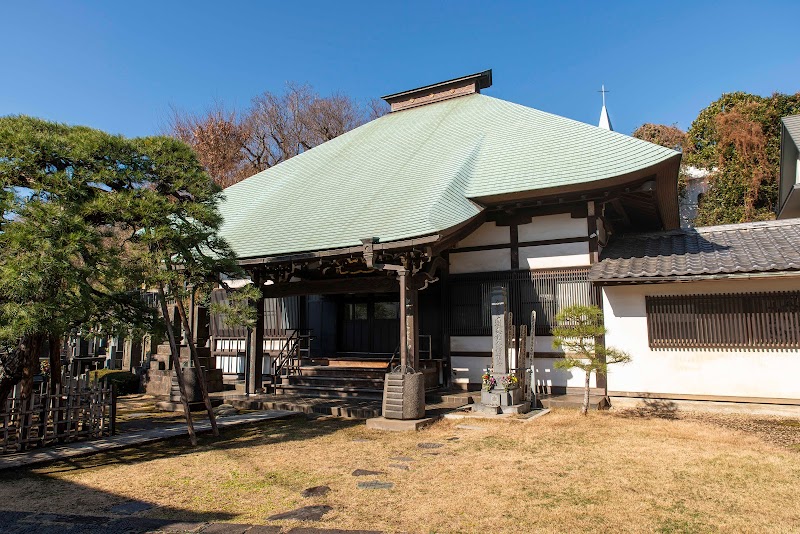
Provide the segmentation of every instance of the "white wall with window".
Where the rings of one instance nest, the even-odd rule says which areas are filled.
[[[800,276],[761,276],[761,277],[654,284],[612,285],[602,287],[607,344],[626,351],[632,356],[632,363],[613,367],[609,371],[608,388],[611,395],[623,396],[800,404],[800,349],[791,341],[800,327],[800,311],[792,298],[776,297],[775,292],[783,294],[800,291]],[[767,299],[758,306],[746,307],[722,303],[731,294],[742,299]],[[655,297],[674,296],[672,310],[654,307]],[[702,302],[692,295],[703,296]],[[743,325],[750,320],[754,326]]]

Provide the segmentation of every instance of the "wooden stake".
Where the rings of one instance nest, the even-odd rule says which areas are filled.
[[[187,424],[187,428],[191,444],[197,446],[197,440],[193,426],[184,379],[180,365],[179,351],[177,343],[170,319],[163,284],[159,282],[158,293],[162,314],[165,321],[167,333],[171,350],[171,356],[179,387],[182,405],[183,405]]]

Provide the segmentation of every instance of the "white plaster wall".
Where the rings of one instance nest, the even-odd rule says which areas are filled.
[[[583,237],[588,235],[588,223],[586,218],[572,218],[569,213],[563,213],[551,215],[533,217],[530,223],[523,224],[518,226],[518,238],[520,242],[549,240],[566,238]]]
[[[492,349],[492,341],[491,336],[451,336],[451,359],[455,383],[463,384],[470,383],[480,383],[483,370],[491,365],[491,356],[460,356],[454,353],[481,353],[490,353]],[[549,386],[562,386],[579,388],[583,387],[584,375],[582,371],[578,370],[564,371],[555,369],[554,363],[559,358],[535,356],[545,352],[550,354],[564,352],[552,346],[553,336],[536,336],[534,340],[534,362],[537,384]],[[595,388],[595,377],[591,376],[591,386]]]
[[[456,248],[502,244],[506,244],[510,243],[510,228],[507,226],[497,226],[495,222],[486,222],[472,233],[457,243]]]
[[[451,366],[453,373],[453,381],[457,384],[480,384],[482,381],[481,377],[483,373],[483,370],[491,366],[491,357],[460,356],[454,355],[451,358]]]
[[[524,247],[520,247],[519,252],[519,260],[520,264],[519,268],[540,269],[581,266],[587,266],[591,263],[590,258],[588,242],[579,242],[575,243],[565,243]]]
[[[537,386],[550,388],[554,386],[559,387],[584,388],[585,374],[581,369],[562,370],[555,368],[555,362],[559,360],[558,358],[534,358],[535,380]],[[590,387],[596,387],[596,375],[593,373],[590,378]]]
[[[450,253],[450,273],[457,274],[481,272],[502,271],[511,269],[511,263],[510,248],[503,248],[501,249],[496,249],[455,253]]]
[[[699,282],[603,287],[603,302],[607,344],[626,351],[633,357],[630,364],[609,367],[608,387],[610,391],[697,395],[800,399],[800,351],[752,350],[715,350],[711,349],[655,350],[649,348],[645,304],[645,295],[663,295],[737,293],[771,291],[800,290],[800,278],[774,278],[707,281]]]

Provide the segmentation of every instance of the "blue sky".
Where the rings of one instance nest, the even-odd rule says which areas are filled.
[[[4,4],[0,49],[3,75],[0,82],[0,115],[22,113],[134,136],[160,132],[172,106],[191,111],[204,111],[216,100],[242,110],[253,96],[265,90],[280,91],[287,81],[308,82],[323,94],[337,90],[363,100],[490,68],[495,83],[486,94],[594,124],[599,117],[601,82],[607,86],[611,119],[617,130],[628,134],[644,121],[689,126],[697,112],[724,92],[740,90],[762,94],[800,91],[800,54],[796,45],[796,3],[790,2],[498,2],[238,2],[234,1],[38,2],[30,0]]]

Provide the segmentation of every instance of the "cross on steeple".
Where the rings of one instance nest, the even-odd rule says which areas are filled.
[[[605,94],[610,91],[605,90],[604,83],[599,91],[602,95],[602,105],[600,117],[598,125],[601,128],[611,131],[613,131],[606,107]]]
[[[605,84],[601,85],[601,90],[597,92],[603,93],[602,94],[602,104],[604,108],[606,104],[605,101],[605,94],[610,91],[605,90],[604,85]]]

